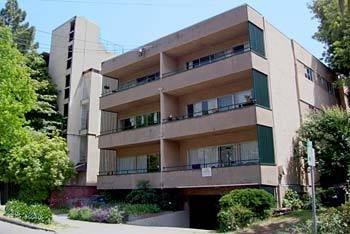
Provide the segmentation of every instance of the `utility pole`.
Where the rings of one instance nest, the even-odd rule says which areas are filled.
[[[307,144],[307,148],[308,164],[310,169],[311,175],[311,179],[312,197],[312,224],[313,234],[317,234],[317,223],[316,208],[315,189],[315,164],[316,166],[315,159],[315,151],[312,145],[312,142],[308,140]]]

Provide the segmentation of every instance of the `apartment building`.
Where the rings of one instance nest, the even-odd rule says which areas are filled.
[[[99,161],[99,156],[98,141],[97,136],[99,132],[100,112],[98,108],[102,85],[102,76],[100,75],[101,63],[104,60],[112,56],[104,47],[99,38],[99,27],[95,24],[82,17],[74,17],[52,31],[49,68],[49,73],[57,87],[58,91],[58,108],[65,118],[66,124],[66,128],[65,132],[67,139],[69,158],[74,162],[77,175],[71,182],[72,185],[87,185],[96,186]]]
[[[138,49],[107,60],[102,63],[102,74],[105,83],[100,100],[101,118],[101,132],[99,138],[99,147],[101,151],[97,188],[101,190],[123,190],[134,189],[139,181],[148,180],[154,188],[177,192],[191,213],[191,227],[198,227],[200,222],[209,224],[215,217],[215,202],[222,193],[235,188],[250,187],[264,188],[274,194],[279,203],[286,189],[291,186],[305,185],[305,178],[301,178],[293,161],[293,140],[300,125],[312,109],[341,104],[338,93],[332,84],[336,77],[329,69],[295,41],[287,37],[272,25],[259,13],[246,4],[142,46]],[[118,81],[118,87],[108,85],[113,79]],[[194,214],[201,214],[201,221]]]

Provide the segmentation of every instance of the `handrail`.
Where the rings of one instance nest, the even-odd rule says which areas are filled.
[[[131,84],[128,86],[122,87],[124,86],[120,86],[116,89],[114,89],[108,92],[104,93],[102,93],[101,97],[107,96],[112,94],[127,90],[135,87],[143,85],[149,83],[159,80],[160,80],[160,78],[159,76],[155,76],[154,79],[150,80],[146,80],[141,82]]]
[[[121,175],[134,174],[138,174],[153,173],[160,172],[160,169],[155,170],[151,170],[148,168],[144,168],[140,169],[127,169],[123,170],[105,171],[101,171],[100,170],[99,175]]]
[[[178,116],[174,117],[170,116],[167,118],[162,120],[163,122],[164,123],[165,123],[182,120],[196,118],[214,114],[219,113],[230,111],[248,106],[254,105],[256,102],[256,100],[252,98],[252,99],[246,102],[229,105],[221,107],[214,108],[202,111],[196,112],[194,112],[190,115],[187,114],[187,115]]]
[[[106,135],[110,134],[115,133],[126,131],[135,130],[144,128],[158,125],[160,124],[160,120],[159,122],[151,124],[149,124],[145,126],[138,127],[122,128],[114,128],[110,130],[101,131],[100,135]]]
[[[233,51],[233,49],[228,52],[227,50],[218,52],[218,53],[215,54],[223,53],[223,56],[212,59],[208,62],[201,64],[197,66],[193,66],[190,68],[183,68],[172,71],[165,73],[162,74],[162,78],[166,78],[174,75],[180,73],[195,69],[210,64],[235,56],[251,51],[251,48],[249,47],[245,47],[244,50],[236,52]]]
[[[232,167],[246,165],[255,165],[259,163],[259,159],[247,159],[245,160],[233,160],[225,162],[221,161],[209,163],[195,164],[191,164],[176,166],[167,167],[163,167],[163,171],[167,172],[172,171],[178,171],[195,170],[208,167],[213,168],[217,168]]]

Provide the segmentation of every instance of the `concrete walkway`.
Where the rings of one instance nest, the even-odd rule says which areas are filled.
[[[59,215],[54,217],[54,221],[61,224],[56,228],[57,234],[99,234],[103,233],[124,234],[165,234],[163,233],[170,234],[174,233],[179,234],[202,233],[215,233],[212,231],[202,230],[183,228],[161,227],[151,227],[122,224],[110,224],[87,222],[71,220],[67,219],[67,217],[63,215]]]

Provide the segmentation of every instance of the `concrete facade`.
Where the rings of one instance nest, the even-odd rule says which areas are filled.
[[[96,185],[99,162],[99,152],[97,135],[100,131],[100,127],[98,123],[100,122],[99,97],[101,93],[102,83],[102,76],[100,75],[101,61],[112,56],[112,54],[106,51],[103,45],[99,40],[99,30],[98,26],[82,17],[74,17],[52,31],[49,69],[49,73],[57,87],[58,93],[58,107],[60,112],[64,115],[66,123],[66,134],[69,154],[69,158],[74,162],[78,173],[71,183],[75,185]]]
[[[121,167],[126,168],[136,166],[125,173],[119,170],[118,163],[114,164],[114,168],[100,166],[97,187],[104,190],[133,189],[139,180],[149,180],[153,187],[168,189],[198,189],[204,195],[208,194],[206,188],[216,190],[246,186],[271,188],[280,203],[284,192],[289,186],[304,185],[305,181],[300,179],[292,162],[293,150],[293,141],[296,135],[296,131],[311,109],[344,104],[341,98],[345,94],[340,90],[335,91],[331,84],[336,78],[334,73],[297,43],[287,37],[268,22],[262,15],[246,4],[144,45],[137,50],[126,53],[103,62],[101,72],[105,79],[116,79],[120,85],[134,82],[132,87],[125,89],[115,88],[104,93],[100,99],[100,108],[103,115],[113,115],[113,125],[99,136],[99,146],[101,150],[113,152],[108,159],[113,161],[128,158]],[[148,167],[137,168],[139,155],[148,156],[155,153],[159,154],[159,170],[150,172]],[[160,121],[147,126],[147,117],[141,116],[151,112],[160,112]],[[231,150],[230,163],[224,164],[225,146]],[[233,97],[231,105],[221,106],[225,96]],[[198,102],[202,103],[200,115],[194,111]],[[143,78],[159,72],[159,79]],[[210,163],[198,163],[202,158],[208,156]],[[127,129],[122,125],[126,122],[132,126]],[[105,125],[111,118],[102,121],[101,125]],[[266,85],[261,77],[267,77]],[[266,135],[266,131],[271,131],[271,135]],[[239,155],[241,159],[231,159]],[[249,146],[249,150],[243,150]],[[265,140],[270,137],[271,141]]]

